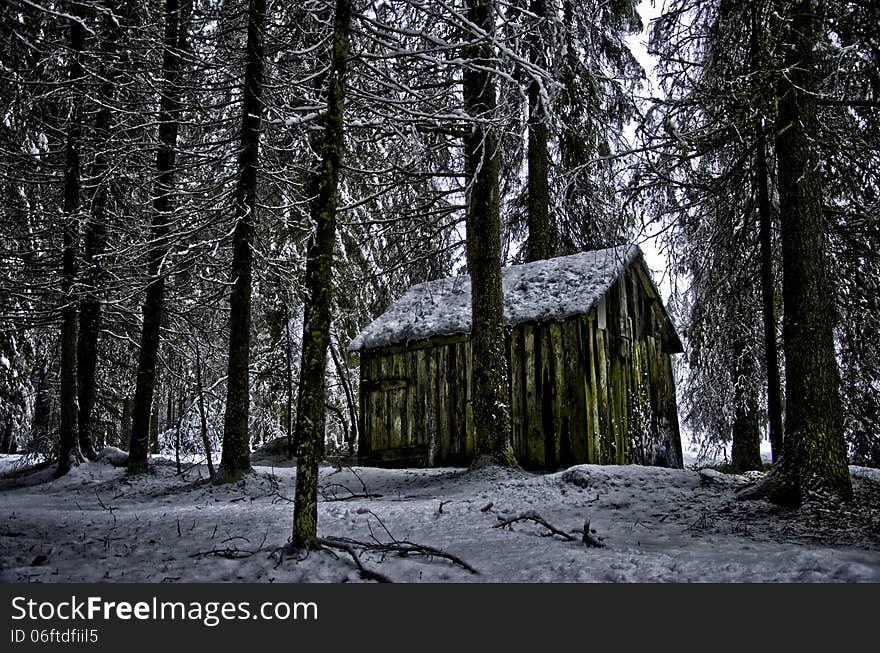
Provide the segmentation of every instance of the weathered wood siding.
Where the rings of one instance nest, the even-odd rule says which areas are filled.
[[[579,463],[620,464],[633,463],[682,467],[682,455],[670,351],[678,351],[678,342],[639,263],[629,267],[590,314],[574,317],[562,322],[524,323],[509,331],[508,344],[513,447],[518,461],[524,468],[551,469]],[[474,437],[470,403],[470,345],[466,337],[447,337],[411,344],[407,347],[363,351],[361,357],[361,420],[359,454],[363,464],[407,466],[468,465],[473,457]]]
[[[464,337],[442,343],[428,342],[419,347],[363,352],[361,356],[360,429],[359,455],[362,462],[387,466],[467,465],[473,456],[474,446],[470,408],[470,344]]]

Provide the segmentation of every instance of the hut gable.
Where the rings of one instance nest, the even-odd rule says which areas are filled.
[[[576,315],[586,315],[596,306],[625,269],[642,256],[638,246],[632,245],[591,251],[504,268],[502,272],[505,323],[510,326],[528,322],[562,321]],[[414,285],[382,315],[366,327],[349,345],[352,352],[444,336],[471,333],[471,289],[469,275],[463,275]],[[644,277],[652,285],[649,274]]]
[[[638,247],[630,246],[593,251],[505,268],[502,272],[513,446],[517,460],[525,468],[550,469],[577,463],[621,464],[634,463],[682,467],[682,458],[671,356],[682,348]],[[353,340],[348,349],[360,352],[359,458],[363,464],[407,466],[466,465],[472,460],[476,437],[472,416],[471,297],[469,276],[461,276],[415,285]]]

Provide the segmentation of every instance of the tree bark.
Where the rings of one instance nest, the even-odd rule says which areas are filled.
[[[465,140],[465,170],[468,181],[466,226],[467,234],[467,261],[471,282],[472,329],[471,333],[473,389],[472,406],[476,437],[474,466],[489,462],[507,466],[515,464],[511,441],[511,430],[501,275],[501,236],[499,174],[499,155],[496,135],[490,122],[494,117],[496,106],[495,86],[491,70],[494,64],[491,37],[495,19],[492,0],[467,0],[467,18],[485,33],[485,37],[466,48],[467,64],[463,72],[463,95],[465,111],[472,121],[469,133]]]
[[[143,322],[139,350],[135,393],[132,414],[132,432],[127,470],[129,474],[146,473],[148,466],[148,459],[151,408],[153,404],[160,342],[160,330],[163,317],[165,276],[163,264],[168,251],[168,238],[175,189],[176,151],[182,102],[181,69],[181,52],[186,44],[187,23],[192,9],[192,0],[166,0],[164,45],[158,131],[159,143],[156,164],[157,177],[155,182],[151,228],[152,239],[148,265],[148,282],[143,310]]]
[[[48,434],[50,418],[52,398],[49,385],[49,361],[44,358],[40,358],[37,368],[37,384],[34,402],[34,410],[31,425],[31,439],[38,443],[44,442]]]
[[[227,372],[227,394],[221,462],[217,479],[221,482],[236,481],[251,470],[248,424],[250,398],[249,391],[249,368],[252,280],[252,244],[254,235],[257,206],[257,179],[262,110],[262,93],[264,70],[264,40],[263,36],[266,8],[266,0],[250,0],[248,4],[247,37],[238,179],[234,198],[236,221],[233,234],[232,291],[230,298],[229,349]]]
[[[10,418],[5,424],[3,430],[2,441],[0,441],[0,453],[7,454],[15,454],[17,450],[17,444],[13,430],[13,420]]]
[[[70,73],[72,100],[66,137],[65,154],[63,207],[62,292],[64,305],[61,310],[60,375],[59,399],[60,403],[59,444],[59,458],[55,476],[62,476],[83,459],[79,444],[77,421],[77,339],[78,325],[75,286],[77,270],[81,173],[80,166],[80,153],[82,130],[82,86],[84,73],[80,58],[84,47],[84,28],[76,7],[70,22]]]
[[[285,302],[284,313],[285,348],[286,370],[285,384],[286,392],[286,407],[285,430],[287,436],[288,452],[288,459],[292,460],[295,454],[296,447],[293,438],[293,380],[292,357],[292,340],[290,332],[290,322],[289,311]]]
[[[204,393],[202,371],[202,365],[198,341],[196,341],[195,349],[196,357],[196,377],[198,406],[200,419],[200,431],[210,479],[215,479],[215,469],[213,463],[211,446],[208,432],[206,411],[204,399]]]
[[[96,395],[96,376],[98,352],[98,342],[102,309],[100,296],[103,279],[103,271],[100,256],[106,247],[106,208],[109,194],[110,146],[112,142],[113,120],[112,105],[118,80],[119,68],[115,60],[118,50],[118,41],[121,35],[119,4],[111,1],[104,9],[104,26],[101,44],[102,73],[98,93],[100,107],[95,118],[94,131],[98,142],[91,174],[92,183],[95,187],[90,213],[84,225],[82,272],[83,294],[79,304],[80,326],[77,345],[79,414],[78,419],[79,441],[82,453],[92,461],[96,456],[91,434]]]
[[[773,215],[768,183],[769,175],[767,164],[767,141],[763,119],[755,125],[755,186],[759,225],[759,234],[761,265],[760,271],[767,394],[767,405],[772,462],[777,462],[781,451],[783,436],[781,385],[778,359],[775,302],[775,283],[773,269],[772,225]],[[752,73],[759,73],[766,65],[759,36],[762,22],[759,17],[759,2],[752,5],[752,28],[751,41]]]
[[[775,286],[773,270],[772,225],[772,213],[768,185],[766,139],[761,126],[759,125],[756,144],[756,170],[761,266],[760,277],[761,281],[763,330],[764,337],[769,433],[772,460],[776,463],[781,452],[783,436],[781,385],[778,356],[775,303]]]
[[[323,443],[325,419],[325,372],[332,314],[332,258],[335,242],[339,171],[344,143],[344,116],[345,76],[347,65],[351,11],[351,0],[336,0],[332,53],[328,82],[329,86],[322,149],[322,160],[313,180],[313,201],[311,209],[314,231],[308,248],[305,285],[308,295],[304,307],[304,320],[295,437],[298,446],[294,520],[291,546],[296,549],[313,548],[317,545],[317,486],[319,461]]]
[[[159,425],[160,407],[160,398],[157,394],[152,406],[152,410],[150,418],[150,429],[149,433],[150,445],[150,452],[157,455],[160,451],[159,435],[160,431]]]
[[[754,369],[754,361],[752,352],[746,350],[745,343],[740,342],[736,349],[739,354],[736,359],[736,375],[734,397],[735,412],[732,430],[731,467],[736,472],[762,469],[763,464],[760,453],[760,433],[758,401],[751,382]]]
[[[834,324],[833,291],[829,282],[825,246],[825,227],[822,210],[822,183],[816,138],[819,131],[816,113],[816,67],[812,55],[818,37],[814,3],[810,0],[796,0],[776,7],[779,17],[784,73],[778,78],[777,159],[779,181],[784,303],[783,338],[785,355],[786,393],[785,436],[779,461],[762,484],[747,493],[747,497],[761,496],[782,505],[798,505],[810,494],[827,495],[847,500],[853,496],[843,433],[837,362],[835,357],[833,331]]]
[[[551,219],[549,185],[548,180],[549,166],[547,114],[541,92],[542,86],[539,80],[533,78],[530,82],[528,91],[529,109],[528,136],[527,206],[528,220],[527,262],[551,258],[555,255],[554,239],[554,226]],[[530,37],[529,48],[530,63],[542,69],[546,68],[546,60],[541,34],[541,30],[547,15],[545,0],[530,0],[530,10],[537,19],[536,24]]]
[[[349,419],[346,425],[346,440],[347,452],[349,456],[353,456],[355,452],[355,444],[358,440],[358,427],[357,404],[349,375],[349,371],[341,352],[337,354],[337,349],[331,342],[330,347],[330,351],[336,372],[344,391]]]
[[[164,428],[165,432],[170,429],[174,420],[174,387],[170,377],[169,379],[168,388],[168,392],[166,396],[166,416]],[[169,369],[169,377],[171,376]]]
[[[122,446],[127,446],[131,439],[132,401],[128,396],[122,399],[121,421],[120,428],[120,439],[119,444]]]

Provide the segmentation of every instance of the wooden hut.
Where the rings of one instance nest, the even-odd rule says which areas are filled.
[[[622,464],[630,463],[682,467],[682,456],[671,355],[683,350],[638,246],[629,246],[587,252],[505,268],[503,272],[504,311],[507,333],[513,445],[518,464],[530,469],[552,469],[579,463]],[[470,464],[475,450],[471,404],[470,277],[460,276],[415,285],[353,340],[348,350],[360,352],[360,423],[359,456],[361,464],[383,466],[457,466]]]

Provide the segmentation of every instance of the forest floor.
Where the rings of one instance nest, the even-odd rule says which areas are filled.
[[[0,582],[348,582],[381,578],[397,582],[880,582],[880,470],[851,467],[856,499],[841,505],[808,504],[798,509],[782,509],[763,502],[736,500],[734,491],[750,479],[718,472],[626,466],[580,465],[560,472],[542,474],[496,469],[387,469],[323,466],[320,473],[319,534],[337,546],[296,557],[285,553],[292,522],[295,469],[284,457],[255,456],[255,472],[237,484],[211,485],[204,464],[186,464],[178,475],[174,461],[154,456],[151,474],[129,479],[124,469],[100,462],[82,464],[62,479],[52,480],[50,467],[24,469],[19,456],[0,457],[0,546]],[[590,521],[590,546],[582,540],[585,522]],[[357,568],[351,553],[356,553],[363,570]]]

